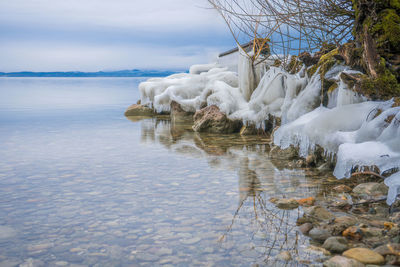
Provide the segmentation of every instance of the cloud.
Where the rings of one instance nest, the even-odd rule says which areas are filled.
[[[187,68],[192,64],[206,62],[221,51],[234,45],[222,20],[214,10],[207,9],[207,0],[157,0],[149,1],[127,0],[68,0],[12,0],[14,1],[0,1],[0,71],[32,70],[37,71],[64,70],[85,70],[147,68]]]

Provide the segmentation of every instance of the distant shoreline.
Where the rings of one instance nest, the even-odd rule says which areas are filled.
[[[26,71],[20,72],[11,72],[7,73],[3,72],[0,72],[0,77],[76,77],[136,77],[163,77],[182,72],[182,70],[139,70],[135,69],[135,70],[108,71],[88,72],[71,71],[67,72],[30,72]]]

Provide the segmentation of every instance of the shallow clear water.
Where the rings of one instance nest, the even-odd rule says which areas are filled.
[[[317,263],[321,255],[308,250],[309,240],[297,232],[295,223],[302,209],[288,211],[276,209],[268,200],[272,197],[306,197],[322,195],[323,187],[321,180],[307,174],[302,170],[288,170],[277,167],[268,157],[268,140],[261,137],[241,137],[237,135],[194,134],[188,125],[177,125],[164,118],[137,118],[129,120],[123,116],[124,109],[139,98],[137,84],[145,78],[0,78],[0,266],[13,266],[29,262],[46,266],[247,266],[254,264],[264,266],[286,265],[273,257],[283,250],[289,250],[294,258],[287,265],[301,266],[311,262]]]

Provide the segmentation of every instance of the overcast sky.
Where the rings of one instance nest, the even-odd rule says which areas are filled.
[[[207,0],[43,0],[0,0],[0,71],[5,72],[28,70],[29,71],[59,71],[78,70],[83,71],[114,70],[140,68],[144,69],[186,69],[192,64],[209,62],[220,52],[235,45],[223,21],[214,10],[207,9]]]

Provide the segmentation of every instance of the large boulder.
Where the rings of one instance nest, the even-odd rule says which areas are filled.
[[[193,118],[194,120],[193,130],[197,132],[223,133],[234,133],[239,132],[242,126],[242,122],[238,120],[232,120],[228,118],[225,114],[221,112],[217,106],[211,105],[200,110],[196,112]]]
[[[127,116],[152,116],[156,115],[156,114],[153,109],[150,108],[146,106],[139,104],[134,104],[130,106],[129,106],[125,112],[124,115]]]

